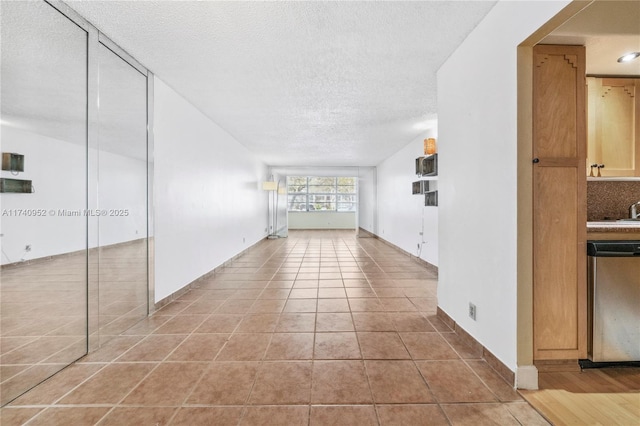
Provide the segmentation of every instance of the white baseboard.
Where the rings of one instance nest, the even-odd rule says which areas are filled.
[[[538,390],[538,369],[533,365],[526,365],[524,366],[518,366],[516,369],[516,389],[533,390]]]

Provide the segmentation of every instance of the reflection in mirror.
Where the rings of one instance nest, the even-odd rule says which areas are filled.
[[[147,92],[147,81],[146,77],[101,43],[98,48],[99,80],[98,137],[97,153],[89,158],[97,158],[97,207],[102,213],[97,217],[98,243],[97,261],[99,297],[99,322],[100,344],[119,334],[147,315]]]
[[[84,214],[87,204],[87,33],[45,2],[3,2],[1,22],[1,111],[2,117],[1,128],[2,152],[24,154],[24,171],[3,170],[1,178],[32,181],[32,185],[25,185],[29,193],[1,193],[0,197],[2,210],[1,225],[2,264],[0,286],[1,377],[0,392],[3,405],[84,355],[87,349],[87,220]]]

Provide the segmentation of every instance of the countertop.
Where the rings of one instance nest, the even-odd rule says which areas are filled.
[[[587,222],[587,233],[636,233],[640,234],[640,221],[594,221],[592,222]]]

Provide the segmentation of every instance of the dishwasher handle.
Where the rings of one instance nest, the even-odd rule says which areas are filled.
[[[596,241],[587,241],[587,255],[595,257],[627,257],[640,256],[640,241],[631,241],[600,240]]]

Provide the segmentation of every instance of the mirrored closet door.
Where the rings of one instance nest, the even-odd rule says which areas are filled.
[[[148,315],[153,286],[149,284],[149,218],[151,165],[148,133],[150,73],[62,2],[19,1],[1,3],[1,135],[2,169],[0,178],[0,243],[2,258],[0,271],[0,405],[4,405],[88,353],[98,348]]]
[[[118,54],[117,47],[101,43],[98,46],[98,121],[95,150],[91,147],[89,167],[97,179],[96,206],[97,252],[91,251],[90,266],[97,266],[96,277],[98,281],[99,342],[103,343],[126,329],[147,315],[148,286],[147,265],[147,77]]]
[[[88,32],[45,2],[3,2],[1,28],[1,150],[3,155],[1,205],[1,231],[2,263],[0,280],[0,395],[4,404],[84,355],[87,350],[87,219],[84,214],[87,204],[87,64]]]

